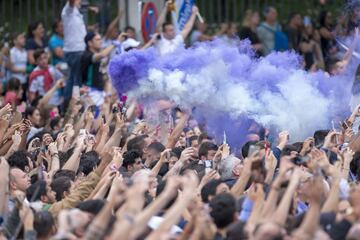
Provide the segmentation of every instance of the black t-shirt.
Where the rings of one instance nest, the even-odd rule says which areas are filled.
[[[82,83],[87,86],[92,87],[99,90],[103,90],[104,88],[104,81],[102,73],[100,71],[100,66],[101,62],[94,59],[94,53],[88,50],[86,50],[83,54],[81,58],[81,67],[82,79]]]
[[[46,43],[45,39],[42,40],[43,44],[44,45],[40,45],[32,38],[28,38],[30,39],[27,39],[25,47],[26,50],[34,50],[46,48]]]
[[[253,45],[261,43],[259,37],[258,37],[256,32],[252,31],[251,28],[247,27],[243,27],[240,31],[239,36],[241,40],[248,39],[251,43]],[[258,56],[262,56],[262,52],[260,51],[256,51],[256,53]]]

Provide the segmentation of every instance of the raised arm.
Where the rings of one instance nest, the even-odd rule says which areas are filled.
[[[181,33],[181,34],[184,40],[185,39],[186,39],[189,34],[191,31],[194,25],[196,18],[197,15],[199,11],[197,7],[195,6],[193,6],[192,10],[192,14],[189,19]]]
[[[283,196],[279,205],[278,206],[274,216],[274,221],[278,224],[282,226],[285,224],[290,207],[293,196],[294,193],[298,185],[300,179],[301,171],[300,169],[295,169],[291,177],[291,179],[287,188],[284,195]]]
[[[171,4],[172,0],[167,0],[169,1],[166,1],[165,5],[157,21],[156,30],[157,33],[161,33],[162,31],[162,26],[165,22],[169,4]]]
[[[180,136],[189,118],[189,115],[187,114],[183,114],[180,119],[178,123],[175,127],[169,138],[167,143],[166,148],[170,148],[169,149],[174,147]]]

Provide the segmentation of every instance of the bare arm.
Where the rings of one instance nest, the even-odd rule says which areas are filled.
[[[161,33],[161,29],[163,24],[165,23],[166,17],[168,11],[168,7],[171,2],[171,0],[168,0],[165,4],[165,5],[157,21],[156,30],[157,33]]]
[[[293,196],[294,193],[298,185],[300,178],[301,170],[299,169],[295,169],[293,174],[292,175],[290,182],[288,186],[274,215],[274,221],[278,224],[282,226],[285,224],[289,210]]]
[[[167,146],[165,147],[169,149],[174,147],[180,136],[189,118],[189,115],[187,114],[183,114],[178,123],[175,127],[168,140]]]
[[[189,19],[181,33],[181,34],[184,40],[185,39],[186,39],[189,34],[191,31],[194,25],[196,19],[196,15],[198,12],[199,11],[197,7],[193,5],[192,14]]]
[[[76,172],[77,172],[78,168],[79,168],[80,160],[80,156],[84,146],[82,145],[84,144],[80,145],[78,144],[75,149],[74,152],[67,162],[65,164],[62,169],[66,170],[70,170]],[[77,141],[80,142],[80,140]]]
[[[131,237],[131,239],[137,239],[140,235],[142,233],[146,230],[147,224],[147,223],[150,219],[150,218],[160,211],[173,197],[176,193],[178,185],[178,183],[177,179],[172,179],[170,178],[167,183],[166,186],[165,190],[144,210],[136,217],[135,222],[136,229],[132,232]]]

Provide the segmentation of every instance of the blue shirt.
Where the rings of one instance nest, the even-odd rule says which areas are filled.
[[[64,40],[57,35],[58,34],[53,34],[50,39],[48,44],[50,49],[52,53],[52,64],[55,65],[59,63],[64,62],[64,59],[62,58],[58,58],[55,54],[54,50],[59,47],[63,49],[64,47]]]

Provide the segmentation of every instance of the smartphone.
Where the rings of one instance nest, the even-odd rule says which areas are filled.
[[[103,124],[106,124],[106,119],[105,115],[102,115],[102,118]]]
[[[311,25],[311,18],[308,16],[304,16],[304,26],[308,26]]]
[[[260,148],[258,146],[254,145],[250,145],[248,153],[248,157],[252,156],[253,154],[260,151]]]

